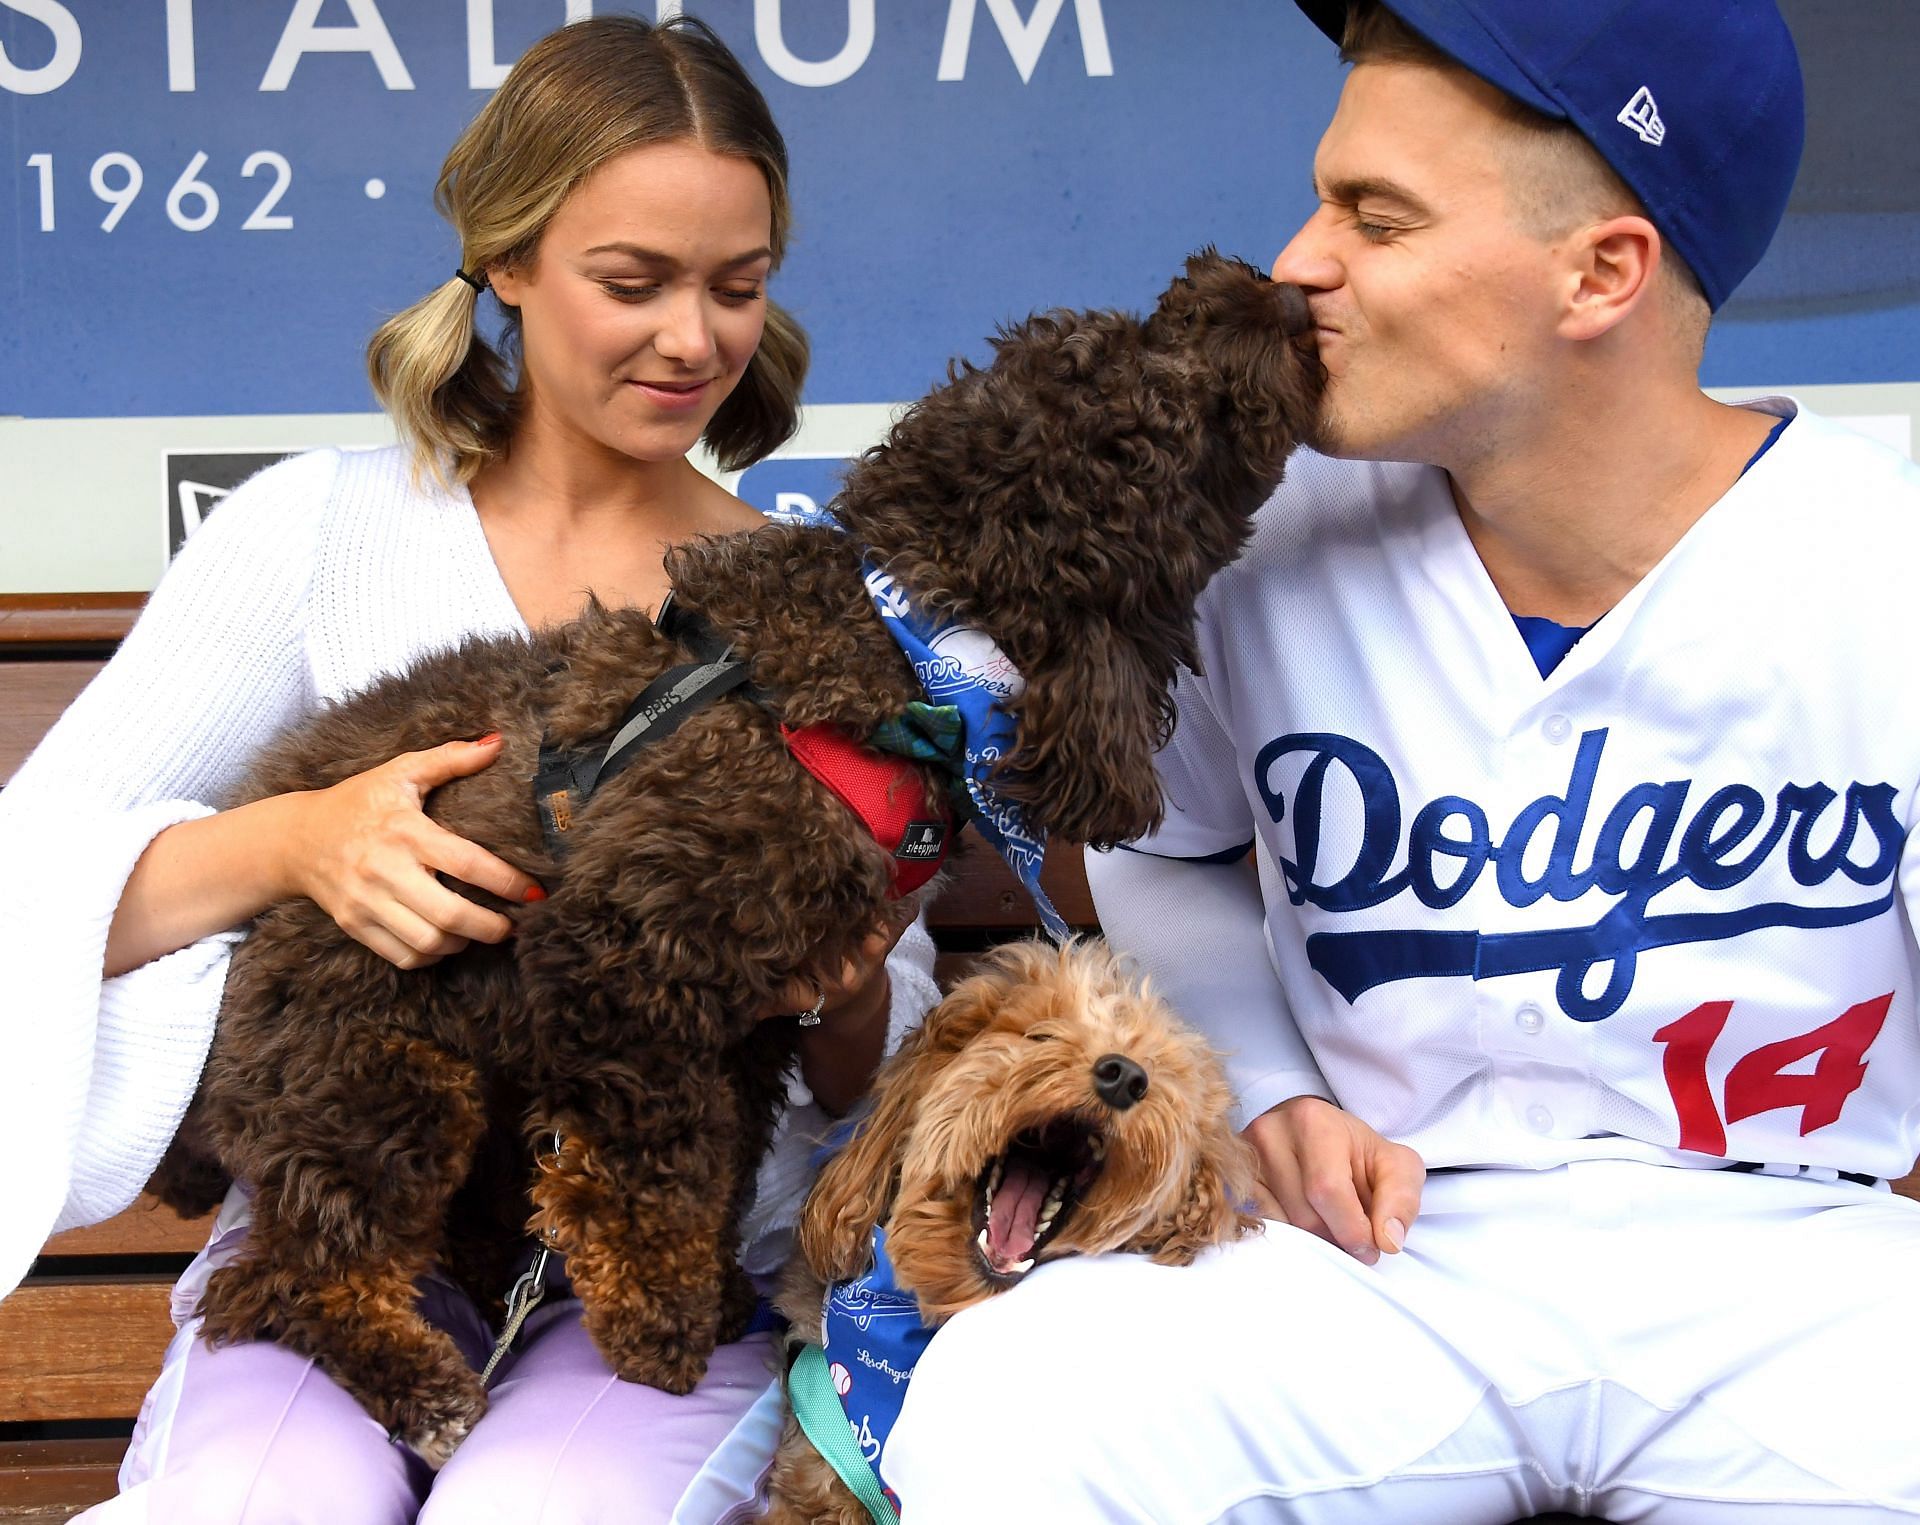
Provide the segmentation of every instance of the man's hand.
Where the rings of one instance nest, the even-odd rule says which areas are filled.
[[[1331,1241],[1363,1263],[1373,1265],[1382,1251],[1397,1254],[1418,1211],[1425,1174],[1424,1164],[1412,1149],[1387,1140],[1354,1116],[1317,1097],[1301,1096],[1285,1101],[1253,1121],[1243,1132],[1257,1155],[1260,1176],[1255,1199],[1263,1216],[1281,1220]]]

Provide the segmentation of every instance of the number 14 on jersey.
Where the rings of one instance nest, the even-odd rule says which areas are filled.
[[[1852,1006],[1832,1020],[1805,1033],[1758,1047],[1732,1064],[1724,1084],[1724,1111],[1716,1102],[1707,1068],[1709,1055],[1726,1026],[1735,1004],[1731,1001],[1705,1002],[1655,1033],[1653,1039],[1664,1046],[1663,1073],[1679,1119],[1681,1149],[1726,1157],[1726,1126],[1765,1112],[1799,1106],[1802,1137],[1837,1120],[1845,1103],[1866,1077],[1866,1054],[1885,1022],[1893,995],[1889,993]],[[1788,1074],[1788,1067],[1818,1054],[1817,1062],[1809,1072]]]

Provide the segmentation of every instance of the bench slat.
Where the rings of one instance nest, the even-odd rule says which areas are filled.
[[[124,1419],[137,1413],[173,1331],[169,1308],[172,1277],[160,1274],[103,1282],[61,1278],[27,1282],[0,1303],[0,1420]]]
[[[88,660],[7,661],[0,665],[0,688],[4,688],[6,702],[0,706],[0,785],[9,779],[45,732],[104,663]]]
[[[937,935],[952,931],[1016,933],[1037,930],[1039,923],[1031,898],[996,851],[983,840],[969,833],[948,868],[949,881],[928,911],[928,926]],[[1055,843],[1050,850],[1042,873],[1042,886],[1065,920],[1074,927],[1091,929],[1097,921],[1087,885],[1082,848],[1077,844]]]
[[[196,1254],[204,1247],[212,1228],[213,1214],[186,1221],[155,1199],[143,1194],[134,1205],[104,1223],[64,1231],[48,1240],[41,1253],[50,1256],[161,1254]]]
[[[0,646],[88,645],[107,648],[123,639],[131,628],[149,595],[142,592],[108,592],[104,593],[0,594]]]
[[[0,1521],[10,1525],[59,1525],[75,1513],[116,1493],[117,1471],[127,1443],[120,1438],[0,1443]]]

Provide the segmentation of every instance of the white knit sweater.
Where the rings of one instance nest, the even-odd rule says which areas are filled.
[[[209,937],[124,975],[103,980],[105,937],[126,879],[150,840],[169,825],[207,814],[236,784],[261,746],[290,722],[473,634],[525,633],[526,627],[500,577],[467,492],[416,488],[401,449],[362,452],[315,451],[271,467],[234,492],[193,536],[111,663],[74,703],[0,795],[0,1016],[10,1035],[10,1062],[0,1073],[0,1138],[11,1161],[0,1224],[0,1294],[16,1286],[49,1231],[109,1218],[133,1201],[164,1151],[191,1096],[210,1041],[236,931]],[[810,1173],[808,1154],[827,1121],[797,1081],[747,1226],[749,1269],[777,1264]],[[935,1000],[931,942],[916,925],[889,960],[894,992],[889,1049]]]

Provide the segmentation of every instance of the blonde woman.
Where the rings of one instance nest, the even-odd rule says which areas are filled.
[[[788,232],[785,147],[761,97],[726,48],[701,24],[607,17],[562,29],[529,51],[447,157],[437,199],[461,240],[460,270],[374,335],[369,370],[406,443],[379,453],[317,451],[272,467],[235,493],[192,539],[124,646],[0,798],[0,854],[46,877],[4,890],[0,961],[16,1013],[33,1015],[29,1070],[42,1093],[34,1159],[53,1185],[5,1273],[11,1286],[44,1228],[106,1216],[137,1193],[187,1103],[211,1031],[236,927],[282,898],[309,896],[363,943],[407,968],[511,935],[511,921],[448,890],[440,875],[523,900],[542,894],[528,875],[428,821],[420,805],[431,789],[492,762],[496,738],[452,738],[324,790],[211,809],[281,725],[467,635],[525,631],[571,618],[587,599],[655,608],[666,589],[662,549],[690,535],[750,528],[758,517],[687,460],[702,438],[729,468],[760,458],[792,433],[807,353],[804,335],[766,296]],[[617,1381],[595,1352],[562,1285],[533,1317],[493,1390],[491,1411],[436,1478],[305,1359],[266,1343],[212,1350],[198,1339],[192,1309],[210,1271],[245,1245],[248,1199],[238,1187],[174,1298],[179,1329],[122,1467],[122,1495],[89,1514],[94,1521],[414,1521],[721,1520],[750,1515],[779,1417],[764,1334],[718,1350],[705,1383],[684,1398]],[[921,931],[875,933],[857,965],[823,973],[827,1019],[803,1040],[802,1074],[815,1106],[839,1111],[859,1094],[890,1035],[931,1002],[931,948]],[[748,1269],[770,1271],[805,1178],[803,1129],[791,1115],[763,1173]],[[422,1285],[423,1309],[482,1361],[493,1335],[449,1282]],[[510,343],[497,352],[474,333],[486,290],[502,304]],[[812,1006],[812,985],[781,1008]]]

